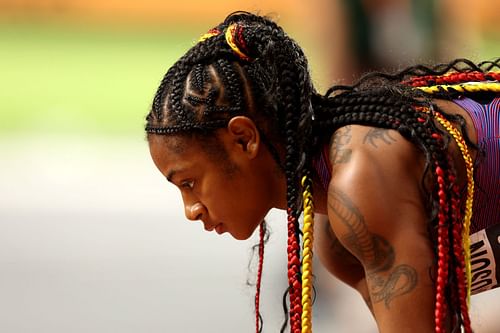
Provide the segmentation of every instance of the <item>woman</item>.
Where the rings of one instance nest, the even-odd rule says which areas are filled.
[[[261,16],[240,12],[229,15],[220,25],[210,31],[168,70],[160,85],[147,118],[146,130],[152,159],[163,175],[180,189],[187,219],[202,221],[206,230],[230,233],[235,239],[247,239],[260,224],[262,258],[263,251],[264,219],[271,207],[287,210],[288,238],[289,317],[291,332],[311,332],[312,282],[312,242],[315,237],[315,251],[327,269],[359,292],[370,308],[381,332],[447,332],[462,326],[466,332],[471,332],[467,306],[470,292],[496,287],[496,273],[485,274],[494,264],[474,271],[474,259],[485,251],[477,247],[492,237],[488,233],[497,232],[500,219],[498,175],[499,123],[499,60],[477,64],[462,59],[434,67],[415,66],[393,75],[377,73],[367,75],[353,86],[335,86],[323,96],[314,90],[303,51],[277,24]],[[256,330],[260,331],[258,282],[256,298]],[[328,221],[318,221],[313,230],[313,213],[328,215]],[[467,236],[475,232],[476,242],[471,247]],[[299,225],[299,216],[304,213],[303,229]],[[488,255],[496,247],[490,244]]]

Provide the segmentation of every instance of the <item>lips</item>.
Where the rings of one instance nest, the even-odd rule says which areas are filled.
[[[225,231],[224,228],[223,224],[218,224],[215,228],[216,232],[219,234],[221,234]]]
[[[216,226],[204,224],[204,226],[205,230],[210,232],[214,230]]]
[[[222,223],[220,223],[216,225],[211,225],[205,224],[204,227],[206,231],[210,232],[214,230],[219,234],[223,233],[224,232],[224,228]]]

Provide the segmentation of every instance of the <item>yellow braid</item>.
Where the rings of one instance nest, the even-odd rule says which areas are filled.
[[[434,117],[447,131],[451,135],[452,135],[460,150],[466,166],[467,184],[467,193],[465,205],[465,212],[463,224],[462,237],[464,253],[465,268],[467,281],[467,302],[470,303],[471,283],[471,267],[470,240],[469,236],[472,213],[474,186],[473,172],[474,172],[473,162],[465,142],[459,131],[446,119],[439,113],[433,112]]]
[[[470,93],[482,91],[500,92],[500,82],[468,82],[464,83],[449,85],[437,85],[425,87],[417,87],[415,88],[431,94],[438,92],[442,90],[448,91],[450,89],[460,92],[470,92]]]
[[[313,270],[312,266],[313,262],[313,238],[314,216],[314,209],[311,185],[311,179],[307,176],[302,177],[304,215],[303,232],[303,243],[302,264],[303,268],[302,275],[302,328],[301,333],[312,333],[312,302],[313,280]]]
[[[220,32],[215,30],[211,30],[204,34],[199,38],[198,42],[202,42],[208,39],[218,35]]]
[[[242,59],[250,62],[250,58],[239,49],[234,40],[234,34],[237,28],[237,24],[233,22],[227,29],[225,34],[225,38],[227,43],[236,54]]]

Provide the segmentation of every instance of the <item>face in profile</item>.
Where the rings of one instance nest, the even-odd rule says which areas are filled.
[[[209,144],[205,143],[203,148],[197,139],[175,136],[150,135],[148,139],[151,156],[155,164],[162,174],[174,185],[179,189],[183,201],[186,218],[192,221],[201,221],[206,231],[215,231],[220,234],[227,232],[237,239],[241,240],[249,238],[271,208],[275,206],[277,180],[281,178],[276,176],[269,168],[275,169],[273,162],[263,157],[258,147],[250,142],[243,143],[226,130],[221,129],[222,134],[216,139],[211,139]]]

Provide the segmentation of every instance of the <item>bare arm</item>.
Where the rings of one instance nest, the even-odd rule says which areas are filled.
[[[364,269],[371,304],[380,332],[433,332],[434,287],[430,275],[433,263],[433,251],[427,232],[427,219],[419,187],[422,175],[422,162],[419,153],[396,132],[381,130],[359,126],[352,126],[352,139],[349,145],[352,153],[348,162],[335,164],[332,158],[333,175],[328,192],[328,213],[332,229],[342,245],[360,261]],[[330,157],[335,157],[337,153],[333,150]]]

